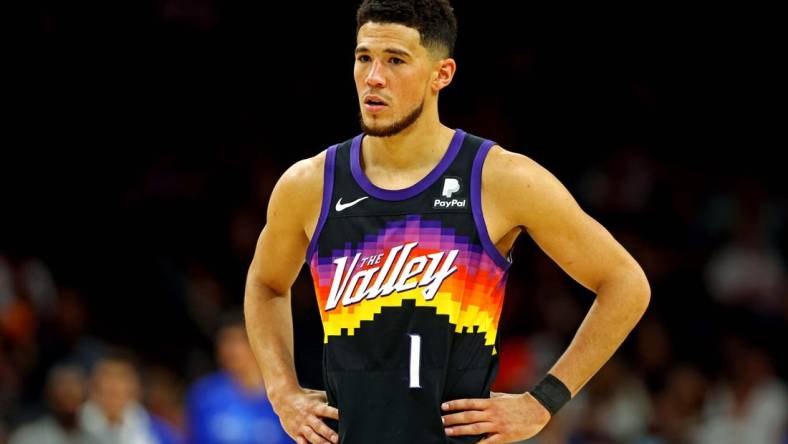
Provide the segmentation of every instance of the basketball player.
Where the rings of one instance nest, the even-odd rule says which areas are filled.
[[[604,228],[582,210],[566,189],[554,176],[528,157],[505,150],[494,142],[441,124],[438,113],[438,93],[450,84],[458,66],[451,57],[456,35],[456,22],[447,0],[365,0],[359,9],[354,71],[363,133],[292,165],[278,181],[270,198],[267,216],[248,275],[245,299],[247,329],[273,405],[287,433],[301,443],[502,443],[525,439],[538,433],[560,407],[579,391],[616,350],[645,311],[650,298],[650,287],[639,265]],[[595,301],[571,344],[540,383],[528,393],[491,395],[490,388],[497,370],[498,328],[513,242],[526,231],[549,257],[579,283],[596,293]],[[310,267],[324,330],[324,392],[300,388],[294,367],[290,288],[305,260]]]

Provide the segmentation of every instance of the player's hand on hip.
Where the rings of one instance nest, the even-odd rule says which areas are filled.
[[[325,424],[321,418],[339,419],[339,413],[337,409],[328,405],[325,391],[320,391],[300,388],[296,391],[279,397],[274,408],[279,417],[285,431],[299,444],[325,444],[338,443],[338,434]]]
[[[482,444],[503,443],[509,443],[523,440],[534,436],[550,421],[550,413],[529,393],[517,394],[491,393],[491,399],[464,399],[449,401],[442,404],[442,410],[446,413],[453,411],[459,411],[458,413],[444,414],[443,419],[445,431],[448,436],[471,435],[487,434],[485,438],[478,442]]]

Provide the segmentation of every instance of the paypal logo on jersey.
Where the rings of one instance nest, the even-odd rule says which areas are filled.
[[[438,198],[434,200],[433,208],[442,208],[446,209],[451,208],[466,208],[466,199],[458,199],[456,198],[452,199],[452,195],[461,191],[461,181],[459,177],[445,177],[444,180],[442,190],[442,197],[447,199],[442,199]]]
[[[452,195],[460,190],[460,182],[458,178],[451,177],[447,177],[444,181],[442,195],[447,198],[451,198]]]

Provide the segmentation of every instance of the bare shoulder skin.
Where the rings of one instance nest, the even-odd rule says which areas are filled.
[[[267,209],[267,222],[259,238],[257,247],[250,271],[256,279],[282,294],[288,291],[303,266],[306,251],[317,224],[321,208],[322,201],[324,169],[326,154],[325,150],[315,156],[297,162],[288,168],[279,179],[272,192]]]
[[[585,287],[595,292],[607,281],[625,273],[630,273],[643,277],[640,267],[624,248],[620,245],[606,229],[583,210],[563,184],[549,171],[525,155],[508,151],[496,145],[490,151],[483,168],[482,189],[482,204],[491,238],[503,254],[507,253],[519,232],[524,231],[530,235],[543,251],[574,279]]]

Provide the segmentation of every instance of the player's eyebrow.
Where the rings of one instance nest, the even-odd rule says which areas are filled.
[[[396,48],[387,48],[382,51],[387,53],[407,57],[411,57],[411,54],[407,51],[402,49]],[[371,52],[366,46],[360,46],[355,49],[355,54]]]

